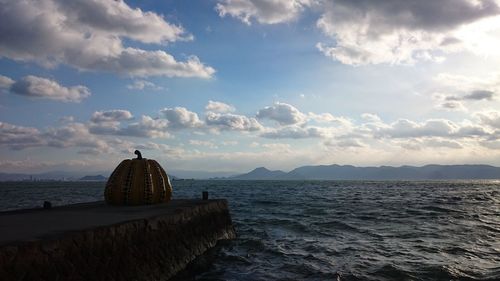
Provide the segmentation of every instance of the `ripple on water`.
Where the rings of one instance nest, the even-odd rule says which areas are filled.
[[[220,245],[214,262],[208,270],[196,276],[196,280],[236,280],[240,281],[271,280],[500,280],[500,182],[400,182],[335,181],[175,181],[173,195],[177,198],[199,198],[201,190],[208,190],[211,198],[228,198],[233,219],[239,238]],[[55,205],[100,200],[105,183],[0,183],[0,205],[3,210],[39,206],[46,200],[52,201]]]

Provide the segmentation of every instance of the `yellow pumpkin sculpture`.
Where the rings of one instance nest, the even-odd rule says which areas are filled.
[[[171,199],[172,189],[169,178],[163,168],[154,160],[142,158],[140,151],[136,150],[134,154],[138,155],[136,159],[126,159],[122,161],[112,173],[107,182],[105,189],[105,200],[108,204],[119,205],[138,205],[160,203],[167,202]]]

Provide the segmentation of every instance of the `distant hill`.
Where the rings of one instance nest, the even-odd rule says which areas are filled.
[[[283,179],[288,174],[284,172],[279,170],[273,171],[267,169],[263,167],[260,167],[255,169],[248,173],[231,177],[230,178],[230,179],[239,180],[266,180]]]
[[[487,165],[428,165],[420,167],[410,166],[393,167],[389,166],[371,167],[358,167],[347,165],[321,165],[317,166],[305,166],[297,168],[287,173],[280,171],[271,171],[263,167],[258,168],[248,173],[227,178],[231,180],[441,180],[464,179],[500,179],[500,168]]]
[[[107,178],[101,175],[96,175],[92,176],[86,175],[88,176],[85,176],[79,179],[81,181],[107,181]]]
[[[0,181],[55,181],[53,180],[60,181],[79,181],[83,177],[85,177],[87,172],[83,172],[55,171],[50,171],[52,172],[47,172],[35,174],[19,173],[0,173]],[[95,174],[100,175],[107,175],[111,173],[103,171],[97,172],[94,171]]]

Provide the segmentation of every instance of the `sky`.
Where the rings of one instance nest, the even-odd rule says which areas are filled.
[[[158,160],[167,171],[244,172],[260,166],[287,171],[302,165],[350,164],[358,166],[448,164],[487,164],[500,166],[500,0],[212,0],[208,1],[140,0],[0,0],[0,172],[33,173],[51,171],[111,171],[122,159],[135,157],[133,150],[140,149],[144,157]]]

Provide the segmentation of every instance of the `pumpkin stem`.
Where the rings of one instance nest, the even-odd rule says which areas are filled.
[[[142,159],[142,155],[140,151],[139,150],[135,150],[134,154],[138,155],[137,156],[137,159],[141,160]]]

